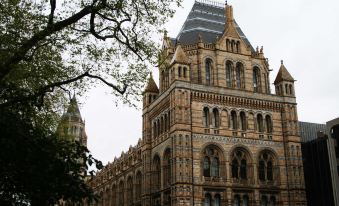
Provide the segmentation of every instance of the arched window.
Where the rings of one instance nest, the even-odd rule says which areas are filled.
[[[204,206],[212,206],[212,204],[210,203],[212,203],[211,199],[211,195],[210,194],[206,194],[205,197],[204,202]]]
[[[231,164],[232,172],[232,178],[239,179],[247,179],[247,173],[248,167],[247,158],[245,153],[241,148],[240,150],[239,148],[235,150],[232,155],[232,166]]]
[[[274,157],[272,153],[268,151],[262,151],[259,157],[259,176],[259,180],[264,181],[273,181],[274,179],[273,171],[274,169],[274,165],[273,167],[274,161]]]
[[[171,182],[171,151],[168,147],[168,150],[167,148],[164,154],[163,167],[163,179],[164,177],[163,183],[165,187],[166,187],[170,186]]]
[[[142,183],[142,175],[140,171],[138,171],[136,175],[136,179],[135,190],[136,200],[139,201],[141,200]]]
[[[264,132],[263,122],[263,118],[261,114],[258,114],[257,117],[257,128],[259,132]]]
[[[235,111],[232,111],[230,117],[230,125],[231,129],[232,129],[236,130],[237,128],[237,115]]]
[[[235,41],[233,39],[231,42],[231,51],[234,52],[235,50]]]
[[[220,117],[219,112],[217,108],[214,108],[213,111],[213,125],[216,129],[217,128],[220,126]]]
[[[206,59],[205,64],[205,68],[206,80],[206,84],[209,85],[211,84],[211,80],[212,66],[212,60],[210,59]]]
[[[288,94],[289,94],[288,87],[287,83],[286,85],[285,83],[285,93]]]
[[[249,199],[248,195],[244,195],[243,198],[243,205],[241,206],[248,206],[249,204]]]
[[[214,197],[214,206],[220,206],[221,204],[221,198],[219,194],[216,194]]]
[[[226,64],[226,83],[227,87],[232,87],[232,82],[233,76],[232,78],[233,71],[232,73],[233,67],[233,65],[231,61],[227,61]]]
[[[235,195],[234,198],[233,202],[233,206],[240,206],[240,196],[239,195]]]
[[[210,123],[209,122],[210,119],[209,114],[209,108],[205,107],[203,110],[203,123],[204,127],[209,127]]]
[[[120,181],[118,191],[118,197],[117,195],[118,201],[118,205],[124,205],[124,182],[122,181]]]
[[[237,63],[236,68],[236,85],[238,89],[243,88],[243,65],[241,63]]]
[[[133,203],[133,181],[131,176],[129,176],[127,180],[127,188],[126,193],[127,191],[127,197],[129,197],[125,200],[127,200],[127,204],[130,205],[134,204]]]
[[[245,112],[240,112],[240,128],[242,131],[246,131],[247,129],[246,119],[246,115]]]
[[[178,69],[178,76],[181,77],[182,68],[179,66]]]
[[[260,71],[258,67],[254,67],[253,72],[253,82],[254,92],[258,92],[262,91],[260,89],[261,86],[260,81],[261,83],[260,76]]]
[[[262,196],[261,201],[261,206],[268,206],[268,203],[267,196],[263,195],[265,196]]]
[[[185,79],[187,75],[187,67],[184,67],[183,70],[183,75]]]
[[[209,146],[204,150],[203,167],[203,172],[205,177],[219,177],[220,175],[220,170],[219,172],[220,166],[220,160],[219,153],[218,149],[214,146]]]
[[[270,206],[276,206],[276,200],[275,196],[271,196],[270,201]]]
[[[157,154],[155,157],[154,155],[152,168],[153,170],[153,189],[156,191],[160,190],[161,184],[161,171],[160,158]]]
[[[265,118],[266,122],[266,129],[267,133],[272,133],[273,129],[272,120],[270,116],[268,115],[267,114]]]

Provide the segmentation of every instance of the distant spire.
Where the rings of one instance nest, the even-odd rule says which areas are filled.
[[[292,82],[296,81],[294,79],[288,71],[284,65],[284,63],[282,59],[281,61],[281,65],[275,80],[274,83],[275,84],[277,84],[283,81],[287,81]]]

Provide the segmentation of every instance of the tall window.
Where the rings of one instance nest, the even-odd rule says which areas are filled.
[[[178,70],[178,76],[181,77],[182,76],[181,72],[182,74],[182,69],[179,65]]]
[[[232,72],[233,74],[232,69],[233,67],[232,62],[228,61],[226,63],[226,83],[227,87],[232,87],[232,78],[233,80],[232,76]]]
[[[217,108],[214,108],[213,111],[213,125],[216,129],[217,128],[220,126],[220,117],[219,112]]]
[[[214,206],[220,206],[221,204],[221,198],[219,194],[216,194],[214,197]]]
[[[209,85],[211,84],[211,80],[212,66],[212,60],[210,59],[206,59],[205,64],[206,81],[206,84]]]
[[[232,111],[230,117],[230,125],[231,129],[235,129],[233,130],[237,129],[237,115],[235,111]]]
[[[209,122],[210,119],[209,114],[209,108],[205,107],[203,110],[203,123],[204,127],[209,127],[210,123]]]
[[[232,178],[239,179],[247,179],[247,166],[248,168],[247,162],[247,158],[245,152],[239,149],[237,149],[233,152],[232,159],[232,166],[231,164],[232,172]]]
[[[247,129],[246,118],[245,112],[240,112],[240,128],[243,132],[244,131]]]
[[[203,167],[203,172],[205,177],[218,177],[220,176],[219,167],[220,169],[220,164],[219,151],[213,146],[209,146],[204,150]]]
[[[270,201],[270,206],[276,206],[276,198],[273,196],[271,196]]]
[[[238,89],[239,87],[239,89],[243,87],[243,65],[241,63],[237,63],[236,68],[236,85]]]
[[[272,181],[274,180],[273,171],[273,165],[274,159],[272,153],[268,151],[265,151],[261,153],[259,157],[259,179],[262,181]]]
[[[243,206],[248,206],[249,204],[249,199],[248,195],[244,195],[243,198]]]
[[[268,206],[268,203],[267,196],[262,196],[261,201],[261,206]]]
[[[239,195],[235,195],[234,198],[233,202],[233,206],[240,206],[240,196]]]
[[[159,190],[161,185],[160,186],[161,182],[161,172],[160,159],[158,155],[156,155],[153,159],[153,166],[152,164],[153,172],[153,188],[156,192],[157,191]]]
[[[135,192],[137,202],[139,200],[141,200],[142,182],[142,175],[140,171],[138,173],[137,171],[136,177]]]
[[[126,189],[127,195],[127,203],[128,205],[132,205],[133,203],[133,181],[131,176],[129,176],[127,180],[127,191]]]
[[[266,129],[267,133],[272,133],[273,129],[272,120],[270,116],[268,115],[267,114],[265,118],[266,124]]]
[[[204,202],[204,206],[212,206],[212,204],[210,203],[212,203],[211,199],[211,195],[210,194],[206,194],[205,197]]]
[[[170,186],[171,182],[171,151],[168,147],[168,150],[167,148],[164,154],[164,158],[163,165],[164,163],[163,169],[164,167],[163,172],[163,178],[164,178],[163,182],[165,187]]]
[[[257,117],[257,128],[259,132],[264,132],[263,122],[263,118],[261,114],[258,114]]]
[[[260,80],[260,71],[258,67],[254,67],[253,72],[253,82],[254,92],[260,92],[260,85],[261,87]]]

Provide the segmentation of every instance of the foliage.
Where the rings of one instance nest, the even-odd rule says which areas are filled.
[[[3,147],[0,151],[0,205],[51,205],[61,199],[74,202],[81,202],[83,198],[94,199],[93,192],[85,183],[86,173],[88,166],[94,164],[100,170],[102,166],[101,163],[89,155],[87,148],[81,145],[77,142],[70,142],[57,137],[55,134],[49,134],[45,130],[33,125],[29,116],[16,113],[15,111],[6,109],[7,110],[0,110],[0,143]]]
[[[53,94],[46,100],[51,103],[59,102],[65,91],[71,91],[76,89],[82,92],[87,89],[95,83],[102,83],[112,88],[112,93],[125,103],[133,104],[134,100],[140,100],[141,90],[149,70],[149,64],[155,65],[159,47],[152,38],[153,34],[162,33],[164,22],[174,13],[173,4],[180,4],[181,0],[90,0],[74,1],[66,0],[62,1],[50,0],[3,0],[0,6],[0,106],[4,106],[19,102],[29,101],[43,106],[47,93]]]

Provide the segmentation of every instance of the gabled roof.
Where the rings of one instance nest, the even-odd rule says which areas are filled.
[[[291,75],[286,68],[283,63],[283,61],[281,61],[281,66],[274,82],[274,84],[280,83],[282,81],[288,81],[293,82],[295,81],[293,77]]]
[[[175,52],[171,61],[171,64],[176,63],[189,64],[189,59],[184,51],[181,46],[182,45],[178,43],[176,48]]]
[[[152,72],[151,74],[146,87],[144,91],[144,93],[147,92],[155,93],[159,93],[159,91],[158,87],[155,82],[152,76]]]
[[[220,38],[224,32],[226,22],[225,7],[221,4],[214,4],[196,0],[183,26],[176,39],[172,39],[173,46],[178,41],[183,44],[192,44],[198,42],[198,35],[200,34],[204,43],[214,43],[218,37]],[[248,45],[254,50],[249,41],[236,22],[235,23],[236,29],[243,41]]]

